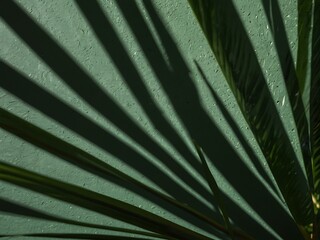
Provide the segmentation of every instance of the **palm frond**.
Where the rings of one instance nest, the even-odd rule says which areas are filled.
[[[312,0],[298,0],[298,44],[297,57],[296,70],[299,83],[300,95],[303,95],[307,79],[308,63],[310,56],[310,50],[309,48],[310,44],[309,42],[311,38],[312,8]]]
[[[311,67],[310,107],[310,125],[311,145],[312,159],[313,175],[314,187],[315,185],[314,194],[314,201],[315,211],[317,215],[314,221],[314,233],[316,237],[319,237],[320,229],[320,191],[320,96],[320,32],[320,0],[314,1],[313,18],[312,46]]]
[[[305,226],[311,223],[313,218],[311,195],[309,188],[287,135],[285,131],[266,83],[255,53],[239,17],[232,2],[215,0],[211,1],[197,1],[189,0],[190,4],[194,11],[220,66],[230,87],[234,94],[245,118],[251,128],[272,172],[291,213],[296,222],[301,225]]]
[[[196,139],[200,144],[194,143],[201,165],[183,139],[167,120],[149,92],[145,83],[114,27],[98,1],[76,0],[75,4],[125,82],[151,123],[171,146],[188,162],[195,172],[203,175],[212,193],[172,155],[139,126],[96,82],[50,34],[27,13],[20,4],[12,1],[0,1],[0,14],[5,24],[69,87],[104,118],[111,122],[151,156],[173,172],[179,181],[163,171],[158,171],[155,163],[120,139],[114,136],[24,76],[4,61],[0,60],[0,86],[26,103],[72,130],[141,173],[159,188],[152,187],[113,167],[103,161],[7,111],[0,107],[0,127],[11,133],[81,169],[131,190],[148,199],[179,217],[188,216],[185,220],[213,234],[234,239],[254,239],[235,225],[248,230],[252,225],[266,229],[260,232],[269,236],[276,234],[286,239],[287,235],[273,221],[273,215],[259,208],[255,196],[251,197],[252,188],[239,192],[241,183],[247,183],[256,190],[261,189],[260,200],[273,203],[271,208],[289,222],[287,226],[293,226],[293,221],[274,194],[270,195],[264,184],[255,183],[264,179],[272,186],[260,168],[256,157],[248,154],[258,171],[252,174],[244,163],[235,160],[234,169],[244,169],[245,181],[238,182],[239,176],[219,162],[216,167],[242,196],[244,201],[266,225],[256,222],[253,215],[238,218],[230,216],[226,208],[246,214],[232,199],[221,191],[206,161],[204,151],[214,163],[215,151],[211,151],[212,140],[219,139],[228,145],[221,134],[214,135],[215,125],[203,107],[196,86],[189,75],[190,70],[151,2],[143,1],[141,6],[134,2],[116,1],[116,7],[122,15],[169,100],[176,114],[190,137]],[[300,142],[307,179],[305,177],[267,85],[263,72],[243,24],[232,0],[188,0],[243,114],[253,133],[263,153],[291,214],[304,238],[308,240],[318,240],[320,232],[320,15],[320,0],[298,0],[298,40],[297,63],[295,67],[278,0],[261,0],[271,29]],[[70,233],[63,232],[43,233],[0,234],[0,238],[13,237],[69,239],[170,239],[191,239],[208,240],[212,238],[118,199],[8,164],[6,160],[0,159],[0,180],[92,211],[140,228],[136,230],[124,227],[111,227],[68,219],[25,206],[13,201],[0,197],[0,212],[94,229],[107,230],[104,234]],[[58,110],[70,113],[68,119],[77,119],[77,126],[56,111],[46,109],[55,102]],[[189,118],[190,112],[184,105],[184,94],[192,101],[193,116]],[[22,93],[25,86],[31,86],[28,91],[37,96],[30,97]],[[305,109],[304,97],[310,98],[310,112]],[[206,201],[212,200],[213,209],[202,203],[198,197]],[[225,227],[218,221],[219,211],[225,223]],[[39,97],[48,100],[43,104],[37,104]],[[148,16],[150,21],[143,19],[142,8]],[[129,162],[131,158],[141,160],[139,164]],[[88,127],[87,131],[81,131],[81,125]],[[293,228],[290,234],[294,235],[297,230]],[[160,45],[166,53],[164,59]],[[187,188],[198,194],[194,196]],[[199,124],[203,123],[202,129],[198,129]],[[234,151],[230,156],[238,156]],[[235,157],[226,157],[227,161]],[[244,151],[251,151],[244,146]]]
[[[307,114],[302,100],[303,88],[306,80],[306,76],[300,76],[306,74],[307,65],[304,66],[305,69],[299,69],[296,71],[287,35],[278,0],[269,1],[267,0],[263,0],[262,2],[268,21],[274,41],[281,68],[282,74],[287,92],[299,139],[301,151],[303,156],[303,160],[306,171],[309,187],[313,191],[312,165],[310,159],[311,154],[310,151],[309,125],[307,119]],[[308,54],[309,46],[308,37],[311,31],[309,24],[308,14],[310,15],[309,18],[311,18],[311,11],[307,14],[303,11],[311,10],[309,8],[308,1],[304,1],[303,5],[300,1],[299,6],[298,5],[299,24],[304,26],[298,26],[298,29],[304,28],[303,32],[299,33],[298,60],[303,61],[308,61]],[[302,79],[299,80],[297,73]]]
[[[229,112],[227,110],[223,103],[219,98],[215,90],[210,84],[208,79],[205,75],[203,69],[202,69],[197,61],[194,61],[195,64],[203,80],[211,94],[211,95],[214,99],[214,100],[221,111],[224,117],[237,137],[241,143],[242,147],[244,148],[250,159],[255,168],[259,174],[265,181],[268,187],[269,188],[273,190],[275,194],[279,196],[279,190],[277,190],[266,173],[266,171],[263,167],[263,165],[259,160],[256,153],[246,140],[244,136],[243,136],[240,128],[239,128]]]
[[[312,152],[315,190],[316,194],[320,194],[320,97],[319,99],[320,93],[320,26],[319,28],[320,22],[319,12],[320,10],[320,1],[316,1],[314,8],[314,25],[313,29],[312,52],[311,79],[310,98],[310,122],[311,142]]]

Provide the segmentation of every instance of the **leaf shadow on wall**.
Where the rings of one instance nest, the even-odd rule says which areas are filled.
[[[31,79],[21,74],[4,62],[1,62],[1,74],[10,81],[1,80],[1,86],[41,112],[75,132],[103,149],[117,158],[123,161],[152,181],[162,190],[172,196],[185,200],[184,202],[195,207],[217,219],[219,216],[210,209],[201,203],[193,196],[180,186],[165,173],[161,171],[146,158],[126,144],[94,123],[89,119],[51,94],[47,91],[34,84]],[[2,2],[7,12],[15,12],[15,16],[1,12],[4,19],[7,23],[30,47],[45,63],[89,103],[95,108],[102,111],[105,114],[109,113],[108,119],[117,123],[122,123],[124,127],[120,128],[125,131],[129,127],[128,131],[137,130],[132,134],[138,138],[141,136],[146,138],[143,140],[148,144],[153,141],[144,133],[143,129],[138,129],[134,122],[99,88],[83,69],[80,68],[56,42],[16,5],[12,2]],[[106,176],[102,176],[106,179],[132,191],[140,195],[162,207],[172,213],[199,227],[204,227],[204,223],[177,209],[141,190],[117,180]],[[156,152],[163,151],[157,146],[153,146]],[[181,168],[175,168],[171,170],[175,172],[181,172]],[[207,227],[208,231],[218,234],[215,230],[210,229]],[[192,176],[186,175],[189,179]],[[210,197],[209,193],[206,194]]]
[[[173,71],[168,68],[157,46],[136,5],[133,1],[117,1],[118,5],[128,22],[159,81],[165,90],[175,110],[187,128],[191,137],[197,140],[214,164],[259,215],[282,236],[289,234],[295,235],[293,222],[290,222],[290,218],[243,163],[202,108],[194,85],[189,76],[189,70],[177,48],[155,11],[151,2],[145,2],[146,7],[170,60]],[[14,3],[8,1],[0,3],[7,12],[16,12],[11,16],[1,10],[4,20],[54,72],[71,88],[90,105],[132,138],[145,149],[152,154],[174,172],[187,184],[209,201],[211,201],[211,196],[196,180],[191,177],[177,161],[159,146],[140,128],[129,117],[103,90],[99,88],[84,70],[79,67],[61,47]],[[37,109],[103,149],[141,173],[157,185],[161,189],[177,199],[183,201],[206,214],[211,213],[211,218],[220,219],[219,215],[204,205],[179,185],[165,173],[161,171],[150,161],[126,144],[95,124],[89,119],[36,85],[30,80],[2,62],[1,70],[10,81],[0,81],[2,87]],[[116,66],[123,75],[124,79],[155,126],[161,133],[197,171],[201,171],[200,166],[189,149],[185,145],[176,131],[172,129],[169,123],[161,118],[161,112],[157,109],[144,104],[145,99],[151,100],[133,64],[122,46],[118,37],[113,30],[111,25],[105,17],[96,1],[76,1],[106,50],[112,57]],[[249,216],[229,198],[225,196],[229,211],[236,225],[258,236],[273,237],[269,233]],[[107,179],[140,195],[193,224],[217,235],[217,233],[201,222],[160,200],[132,186],[127,185],[120,181],[111,178]],[[292,229],[291,233],[283,233],[283,222],[289,223],[284,229]],[[223,163],[213,159],[224,159]],[[210,145],[218,139],[219,143]],[[276,211],[277,216],[272,215]],[[190,114],[192,108],[194,113]]]
[[[287,238],[291,236],[296,237],[298,233],[294,223],[291,218],[275,200],[241,160],[206,113],[201,105],[198,94],[192,80],[189,75],[190,71],[187,66],[178,50],[176,45],[157,14],[151,1],[143,1],[152,22],[169,59],[172,71],[172,73],[163,60],[161,63],[161,54],[150,32],[146,31],[147,27],[140,14],[137,14],[138,10],[134,2],[117,1],[119,7],[123,13],[134,34],[164,90],[169,97],[172,105],[189,132],[189,135],[198,142],[205,152],[210,158],[215,166],[249,204],[279,235]],[[242,214],[233,214],[233,220],[240,226],[247,222],[242,219],[236,220]],[[252,233],[252,227],[243,225],[243,229],[247,229]],[[278,214],[275,217],[271,211],[267,209],[273,209]],[[294,229],[289,234],[288,229]]]

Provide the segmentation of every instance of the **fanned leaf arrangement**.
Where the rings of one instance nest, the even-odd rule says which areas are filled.
[[[315,206],[319,208],[319,137],[319,67],[319,12],[319,1],[298,1],[298,40],[297,69],[295,70],[281,15],[277,1],[262,1],[264,6],[274,39],[289,97],[299,137],[308,179],[308,183],[305,182],[302,172],[298,165],[298,160],[294,153],[269,92],[267,85],[249,39],[238,15],[231,1],[195,1],[189,0],[194,11],[229,85],[232,90],[245,117],[252,130],[285,199],[290,211],[298,225],[302,225],[307,229],[309,225],[313,226],[314,233],[311,239],[317,239],[318,226],[316,218],[312,216],[319,211],[314,212],[311,202],[311,195]],[[302,97],[307,81],[307,73],[310,69],[309,60],[309,52],[312,18],[313,22],[311,72],[310,104],[311,118],[310,125],[312,160],[310,150],[309,125],[307,121],[307,113],[302,102]],[[313,194],[317,195],[316,199]]]
[[[292,214],[297,223],[303,225],[309,225],[312,221],[313,217],[311,193],[302,171],[298,163],[297,157],[293,151],[291,144],[282,124],[277,110],[268,88],[260,66],[248,37],[234,6],[231,1],[189,1],[192,6],[226,79],[236,98],[245,118],[254,134]]]
[[[282,80],[287,91],[302,154],[304,169],[299,164],[299,156],[295,153],[290,139],[285,129],[264,75],[248,35],[248,30],[244,27],[233,0],[188,0],[191,7],[197,19],[244,117],[248,124],[265,158],[297,227],[302,235],[296,239],[318,240],[320,236],[320,61],[320,0],[297,0],[298,19],[297,23],[298,35],[297,64],[292,54],[278,0],[261,0],[268,22],[282,73]],[[240,229],[234,221],[232,209],[239,209],[220,187],[207,162],[203,151],[197,142],[193,142],[201,164],[187,160],[193,166],[202,166],[201,176],[208,186],[209,191],[199,183],[195,184],[212,199],[210,212],[203,212],[181,200],[180,196],[169,195],[158,190],[113,167],[102,160],[67,142],[0,107],[0,127],[12,134],[52,154],[79,169],[89,172],[106,180],[136,188],[152,196],[155,206],[159,200],[186,214],[205,226],[203,230],[213,235],[208,235],[191,230],[183,225],[142,209],[119,199],[21,168],[7,163],[5,156],[0,155],[0,180],[92,211],[112,218],[139,229],[108,226],[79,221],[47,213],[8,199],[0,197],[0,211],[9,214],[104,231],[98,234],[78,233],[69,232],[0,234],[0,238],[11,237],[16,238],[20,237],[62,239],[166,239],[170,240],[179,239],[201,240],[220,239],[264,239],[264,235],[254,238],[251,232]],[[92,89],[97,90],[101,99],[106,96],[103,92],[64,50],[34,21],[16,3],[3,0],[0,4],[0,14],[17,35],[62,79],[70,77],[55,60],[54,56],[47,56],[47,46],[34,46],[40,41],[30,35],[23,25],[1,6],[6,6],[16,10],[25,19],[35,32],[58,52],[58,56],[75,72],[79,71],[69,86],[79,93],[94,107],[96,101],[94,92],[87,94],[84,81],[90,82]],[[124,58],[135,78],[126,80],[131,91],[135,94],[140,104],[153,100],[138,72],[122,44],[117,38],[116,33],[105,16],[97,0],[91,2],[77,1],[77,5],[104,47],[108,48],[113,44],[122,54],[117,55],[113,48],[109,53],[119,69]],[[4,61],[0,59],[0,86],[17,97],[15,83],[26,83],[30,80]],[[152,147],[155,142],[141,130],[142,137],[136,141],[156,158],[160,155],[170,158],[169,162],[176,159],[163,151],[161,146]],[[30,83],[35,91],[68,110],[65,104],[45,90]],[[162,58],[158,61],[159,69],[151,69],[160,76],[159,72],[175,75],[175,69],[166,68],[166,59]],[[169,140],[176,139],[181,156],[187,148],[177,132],[166,134]],[[126,119],[117,125],[115,117],[112,122],[120,128],[124,126],[130,132],[129,136],[134,140],[134,133],[139,134],[140,128],[132,123],[133,132],[126,124]],[[148,106],[146,114],[158,116],[157,123],[166,120],[159,109]],[[126,8],[120,0],[117,5],[125,16],[131,11],[138,11],[137,5],[131,3],[131,8]],[[112,110],[119,112],[124,119],[128,115],[107,97]],[[177,173],[187,186],[195,178]],[[175,131],[167,121],[158,131]],[[146,10],[151,18],[155,14],[150,3],[140,2],[147,5]],[[101,22],[111,29],[105,36],[102,26],[94,27]],[[141,26],[147,26],[142,17],[133,14],[130,19],[138,16]],[[22,96],[21,100],[32,105],[30,98]],[[133,31],[136,25],[131,20],[128,24]],[[156,59],[152,59],[151,68],[156,68]],[[107,118],[112,116],[112,111],[102,115]],[[162,29],[156,34],[170,34]],[[224,159],[210,159],[213,164]],[[207,78],[205,83],[208,88],[212,87]],[[141,42],[141,34],[134,33],[137,38]],[[75,109],[73,116],[82,116]],[[84,78],[81,87],[76,83]],[[103,114],[103,103],[98,107]],[[150,46],[157,48],[155,40]],[[157,55],[147,54],[150,59]],[[144,94],[135,90],[137,86]],[[104,45],[109,36],[111,41]],[[156,21],[149,21],[156,27]],[[191,150],[186,156],[193,155]],[[165,51],[172,48],[165,46]],[[180,66],[187,66],[182,61]],[[240,214],[246,213],[240,209]],[[173,215],[180,216],[173,211]]]
[[[268,21],[274,41],[279,60],[283,78],[287,92],[297,130],[307,176],[309,186],[312,191],[313,187],[312,166],[310,159],[310,148],[307,117],[302,98],[303,88],[307,79],[306,78],[307,65],[299,62],[304,62],[308,61],[309,41],[310,27],[312,14],[310,1],[299,2],[298,7],[298,14],[299,18],[298,23],[298,38],[297,69],[300,63],[304,68],[296,70],[290,48],[289,43],[279,5],[277,0],[275,1],[262,1],[263,5]]]

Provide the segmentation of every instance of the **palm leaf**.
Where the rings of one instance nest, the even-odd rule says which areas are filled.
[[[0,163],[0,180],[2,180],[43,194],[55,198],[99,213],[116,219],[142,228],[162,235],[168,238],[209,240],[210,238],[181,226],[163,218],[134,206],[116,199],[67,183],[44,176],[1,162]]]
[[[319,219],[320,221],[320,203],[319,205],[320,199],[320,97],[319,99],[320,93],[320,15],[320,1],[316,0],[314,3],[313,16],[314,17],[313,22],[312,45],[311,68],[311,77],[310,100],[310,123],[311,145],[312,158],[313,174],[313,179],[315,188],[314,191],[314,199],[315,211],[317,215],[314,221],[314,230],[316,237],[319,236],[320,229]]]
[[[310,121],[311,143],[312,151],[313,165],[315,188],[315,192],[320,195],[320,97],[319,99],[320,93],[320,26],[319,28],[320,22],[319,12],[320,10],[320,1],[316,1],[314,8],[314,25],[313,29],[312,52],[311,80],[310,97]]]
[[[304,164],[310,189],[312,190],[313,188],[312,165],[310,159],[311,154],[310,151],[310,140],[308,131],[309,129],[305,108],[302,99],[303,89],[306,79],[306,71],[307,67],[304,63],[306,64],[308,60],[308,52],[309,48],[308,39],[310,32],[310,24],[311,12],[305,13],[306,10],[311,10],[309,4],[311,5],[310,1],[299,2],[298,10],[299,22],[298,30],[304,29],[299,33],[298,50],[298,55],[297,57],[301,64],[302,69],[297,69],[297,73],[295,68],[293,59],[280,8],[277,0],[271,1],[267,0],[262,1],[274,41],[280,64],[292,111],[298,134]],[[300,79],[296,76],[299,74]]]
[[[311,33],[312,11],[312,0],[298,0],[298,40],[297,61],[296,68],[297,76],[299,81],[300,95],[303,95],[305,88],[305,86],[307,79],[308,63],[310,55],[309,45],[310,46],[309,42],[311,37]]]
[[[298,224],[305,226],[311,223],[313,216],[311,196],[310,190],[304,176],[283,126],[268,88],[258,61],[240,18],[238,15],[232,2],[227,0],[197,1],[190,0],[189,2],[193,9],[221,68],[229,85],[237,100],[241,110],[253,133],[266,159],[274,177],[293,217]]]
[[[252,163],[260,176],[263,177],[266,183],[268,188],[273,190],[275,194],[279,196],[279,192],[275,187],[270,180],[270,179],[266,174],[265,169],[262,168],[262,163],[258,161],[258,158],[252,147],[250,146],[245,138],[242,134],[241,129],[239,128],[229,112],[227,110],[223,103],[219,98],[214,88],[210,85],[209,81],[205,75],[203,70],[200,66],[197,61],[194,61],[195,65],[208,89],[210,91],[211,95],[216,103],[218,107],[221,111],[228,124],[231,128],[233,132],[234,132],[241,143],[242,146],[248,155],[249,158],[251,159]]]

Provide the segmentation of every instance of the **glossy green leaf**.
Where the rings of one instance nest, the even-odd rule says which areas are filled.
[[[250,42],[240,18],[232,2],[228,0],[203,0],[199,1],[193,0],[188,0],[203,30],[228,83],[236,98],[241,110],[253,133],[266,159],[274,177],[293,217],[298,224],[305,226],[311,223],[313,218],[313,210],[310,190],[304,176],[290,142],[283,126],[277,110],[267,85],[253,48]]]
[[[195,232],[156,215],[124,202],[83,188],[44,176],[10,165],[6,163],[0,162],[0,180],[2,180],[43,194],[93,211],[142,228],[165,236],[168,238],[209,240],[210,238]]]

